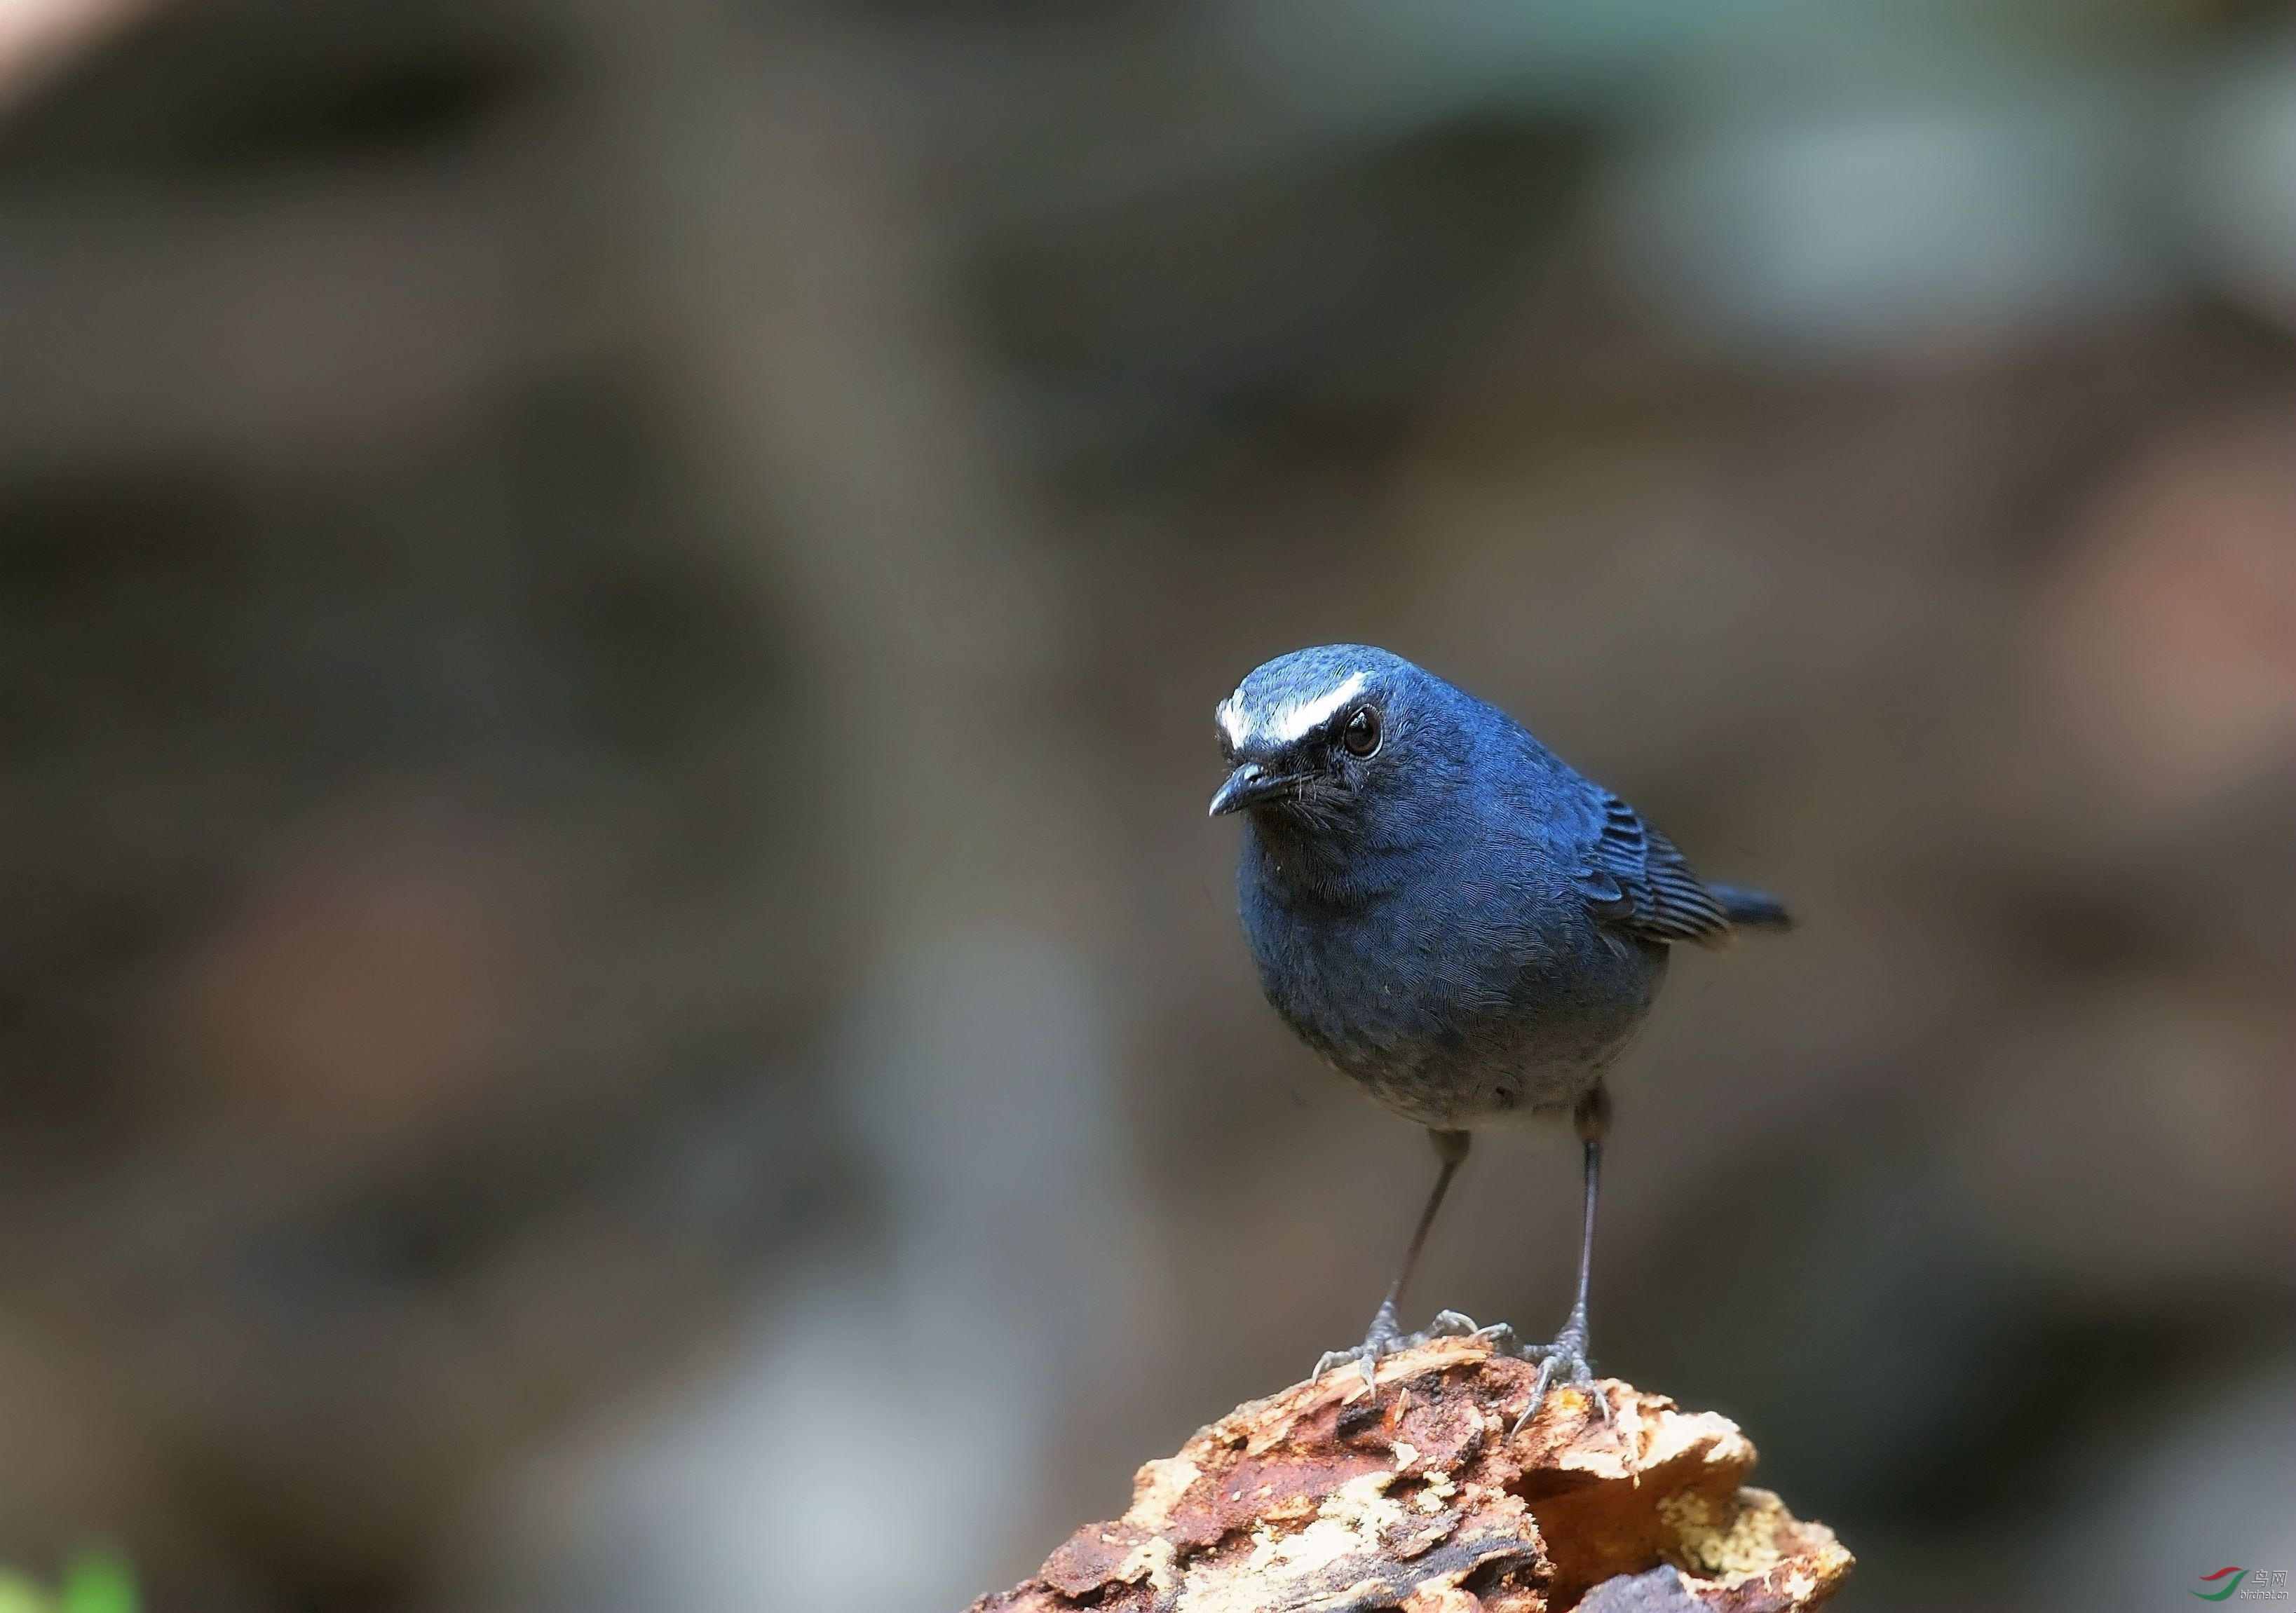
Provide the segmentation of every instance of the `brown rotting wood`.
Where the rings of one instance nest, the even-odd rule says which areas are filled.
[[[1078,1529],[1028,1582],[974,1603],[972,1613],[1633,1613],[1633,1609],[1790,1613],[1817,1607],[1848,1576],[1853,1559],[1823,1525],[1796,1521],[1774,1494],[1744,1485],[1756,1452],[1736,1426],[1715,1413],[1683,1413],[1671,1400],[1609,1380],[1595,1386],[1611,1407],[1605,1420],[1587,1390],[1558,1388],[1520,1437],[1508,1433],[1530,1393],[1536,1369],[1471,1339],[1441,1340],[1393,1355],[1380,1363],[1375,1400],[1352,1369],[1242,1405],[1137,1475],[1133,1504],[1122,1519]]]

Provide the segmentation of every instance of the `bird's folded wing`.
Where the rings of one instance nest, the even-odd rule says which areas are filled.
[[[1600,921],[1648,939],[1664,942],[1690,941],[1710,946],[1726,943],[1730,935],[1730,923],[1720,900],[1700,881],[1679,852],[1661,833],[1649,828],[1628,804],[1606,791],[1598,791],[1595,805],[1601,819],[1576,882]]]

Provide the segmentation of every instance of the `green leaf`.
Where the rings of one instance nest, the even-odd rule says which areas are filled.
[[[53,1613],[54,1605],[44,1589],[30,1578],[12,1571],[0,1570],[0,1613]]]

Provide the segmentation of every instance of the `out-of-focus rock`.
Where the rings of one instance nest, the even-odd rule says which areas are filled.
[[[1608,1419],[1587,1391],[1558,1388],[1521,1436],[1509,1435],[1535,1383],[1535,1367],[1461,1339],[1398,1353],[1381,1363],[1375,1400],[1352,1368],[1243,1405],[1199,1433],[1175,1456],[1141,1468],[1131,1509],[1119,1520],[1081,1527],[1026,1583],[974,1603],[972,1613],[1274,1613],[1277,1609],[1403,1609],[1405,1613],[1622,1613],[1658,1610],[1785,1613],[1819,1606],[1849,1574],[1853,1559],[1824,1526],[1795,1520],[1775,1494],[1743,1486],[1756,1451],[1734,1424],[1716,1413],[1683,1413],[1671,1400],[1604,1380]]]

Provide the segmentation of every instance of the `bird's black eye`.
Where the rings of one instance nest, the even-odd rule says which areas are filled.
[[[1357,708],[1342,731],[1341,741],[1349,753],[1357,757],[1368,757],[1379,749],[1382,736],[1378,716],[1369,707]]]

